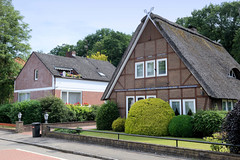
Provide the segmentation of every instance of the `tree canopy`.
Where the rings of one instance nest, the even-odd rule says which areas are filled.
[[[0,104],[3,103],[8,102],[12,95],[14,87],[14,80],[17,75],[19,70],[20,70],[20,66],[15,63],[14,58],[18,56],[24,59],[29,55],[31,49],[28,41],[30,37],[29,33],[31,30],[29,29],[27,24],[23,22],[23,16],[21,16],[19,11],[15,10],[12,4],[12,0],[0,0],[0,74],[0,91],[1,89],[0,96]]]
[[[240,38],[240,1],[236,1],[232,2],[224,2],[219,5],[215,5],[211,4],[209,6],[205,6],[203,9],[199,10],[195,10],[190,14],[193,14],[189,17],[178,18],[176,22],[177,23],[185,27],[187,27],[192,26],[196,28],[199,33],[209,38],[222,44],[225,49],[239,62],[240,62],[240,50],[239,46]]]
[[[112,29],[102,28],[104,29],[97,30],[96,33],[86,36],[83,40],[79,40],[75,46],[73,45],[67,45],[63,44],[62,46],[58,46],[50,51],[50,54],[60,55],[61,56],[65,56],[66,52],[70,50],[74,50],[76,51],[78,56],[84,56],[93,57],[92,54],[95,55],[99,52],[101,55],[103,54],[107,56],[109,61],[114,65],[117,66],[130,41],[131,37],[131,35],[126,34],[116,31],[110,30]]]

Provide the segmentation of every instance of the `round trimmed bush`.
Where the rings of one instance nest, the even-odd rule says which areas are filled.
[[[106,103],[102,105],[98,111],[96,118],[96,123],[98,131],[99,130],[112,130],[112,125],[113,121],[119,117],[119,112],[117,106],[117,104],[115,102],[111,101],[107,101]]]
[[[175,116],[174,112],[168,103],[158,98],[151,98],[147,99],[138,101],[131,106],[125,125],[125,131],[126,133],[135,134],[147,135],[156,136],[163,136],[168,135],[168,127],[170,120]]]
[[[127,121],[123,118],[119,117],[119,118],[113,121],[112,126],[113,131],[118,132],[124,132],[125,128],[125,121]]]
[[[177,116],[173,117],[174,118],[170,121],[168,129],[169,130],[169,134],[172,136],[177,137],[192,137],[193,133],[193,123],[192,125],[193,118],[191,116],[187,115],[181,115]]]
[[[207,110],[205,111],[199,111],[194,115],[193,124],[194,125],[193,128],[194,135],[197,137],[201,137],[210,136],[214,133],[220,131],[223,120],[223,116],[218,113],[217,111]]]

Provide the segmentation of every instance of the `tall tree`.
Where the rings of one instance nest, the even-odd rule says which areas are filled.
[[[0,0],[0,91],[1,89],[0,96],[0,104],[4,103],[9,101],[9,100],[12,96],[14,83],[14,79],[17,75],[19,70],[19,68],[13,59],[14,57],[18,56],[24,59],[29,55],[30,51],[30,45],[26,42],[28,41],[30,37],[29,32],[31,31],[26,23],[23,22],[23,16],[21,16],[19,11],[15,10],[12,4],[12,0]]]
[[[239,34],[240,22],[240,1],[236,1],[234,2],[226,2],[219,4],[221,5],[216,5],[210,4],[209,6],[205,6],[203,9],[199,10],[194,10],[191,14],[193,15],[189,17],[179,18],[178,18],[176,22],[177,23],[185,27],[193,26],[196,27],[198,32],[211,39],[215,41],[220,42],[231,55],[239,62],[240,62],[239,53],[240,55],[240,50],[237,51],[236,47],[239,47],[240,38]]]

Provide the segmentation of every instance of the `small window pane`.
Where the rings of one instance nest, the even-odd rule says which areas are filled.
[[[225,111],[227,110],[226,105],[226,101],[222,101],[222,110],[226,110]]]
[[[62,99],[64,103],[67,103],[67,92],[62,92]]]
[[[166,61],[165,60],[163,61],[159,61],[158,64],[158,69],[159,67],[158,72],[159,75],[164,74],[166,74]]]
[[[80,93],[70,92],[69,93],[69,103],[72,104],[79,103],[77,102],[81,103],[80,97]]]
[[[143,63],[139,64],[137,64],[137,77],[143,77]]]
[[[192,115],[193,112],[194,114],[194,102],[192,101],[185,101],[185,114],[188,115]]]
[[[173,101],[172,104],[172,108],[174,111],[175,115],[180,115],[180,102],[178,101]]]
[[[155,75],[154,72],[154,62],[147,62],[147,76],[154,76]]]
[[[231,111],[232,109],[232,102],[230,101],[229,100],[227,104],[229,105],[227,105],[228,109],[228,111]]]
[[[30,93],[20,93],[18,94],[19,98],[18,97],[19,102],[21,102],[26,100],[30,100]]]

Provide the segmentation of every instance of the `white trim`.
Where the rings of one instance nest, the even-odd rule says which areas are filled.
[[[138,98],[142,98],[145,99],[145,96],[136,96],[136,103],[138,100]]]
[[[182,115],[182,109],[181,105],[182,107],[181,100],[182,99],[170,99],[169,102],[172,109],[172,102],[179,102],[180,106],[179,105],[180,111],[179,109],[179,114]]]
[[[144,62],[136,62],[135,65],[135,79],[142,78],[144,78]],[[138,78],[137,73],[137,67],[138,65],[142,65],[143,67],[142,76],[139,76]]]
[[[113,87],[114,87],[122,72],[132,53],[139,39],[142,34],[142,33],[146,26],[149,20],[150,19],[152,18],[148,15],[143,25],[136,38],[130,50],[127,55],[127,56],[124,61],[121,67],[120,68],[120,69],[115,78],[106,96],[106,99],[108,99],[113,89]]]
[[[147,95],[146,97],[148,98],[146,99],[151,98],[156,98],[156,95]]]
[[[185,113],[185,102],[189,101],[193,101],[194,107],[193,111],[192,112],[192,113],[196,113],[196,106],[195,99],[183,99],[183,115],[186,115],[188,113]]]
[[[34,80],[38,80],[39,73],[38,69],[35,69],[34,72]]]
[[[133,96],[126,96],[126,119],[128,115],[128,98],[133,98],[133,103],[135,103],[135,97]]]
[[[15,90],[14,93],[15,93],[22,92],[20,93],[25,92],[30,92],[37,91],[48,90],[52,90],[55,88],[51,87],[47,87],[43,88],[39,88],[27,89],[19,90]]]
[[[155,70],[156,72],[155,67],[156,69],[155,64],[155,60],[151,60],[149,61],[145,61],[145,70],[146,74],[145,72],[146,77],[155,77]],[[148,75],[148,70],[146,69],[148,69],[147,65],[149,64],[147,63],[153,63],[153,75]]]
[[[167,76],[167,58],[162,58],[164,59],[157,59],[157,76]],[[164,74],[159,74],[159,67],[158,63],[162,61],[166,61],[165,62],[166,73]]]

